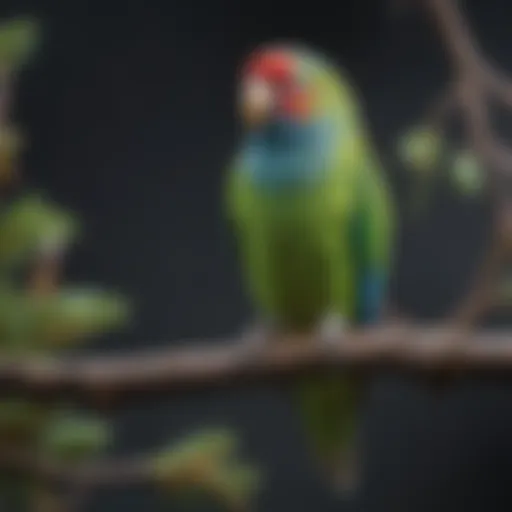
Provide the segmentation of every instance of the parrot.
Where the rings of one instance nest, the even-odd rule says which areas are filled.
[[[380,321],[388,293],[391,270],[394,227],[393,200],[383,169],[369,136],[356,92],[345,72],[316,49],[293,43],[267,43],[258,47],[249,54],[240,67],[236,85],[237,95],[236,112],[241,121],[240,140],[225,169],[224,203],[226,216],[234,239],[241,277],[256,315],[242,336],[250,346],[261,347],[278,333],[313,333],[312,339],[326,347],[334,347],[349,326],[373,324]],[[357,486],[360,469],[357,436],[363,385],[356,375],[347,369],[299,377],[291,387],[306,439],[319,468],[337,490],[350,490]]]

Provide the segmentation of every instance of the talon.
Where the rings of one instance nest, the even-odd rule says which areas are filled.
[[[321,342],[331,346],[339,343],[340,338],[346,331],[347,327],[347,323],[341,315],[335,314],[327,314],[321,322],[319,328],[319,334]]]

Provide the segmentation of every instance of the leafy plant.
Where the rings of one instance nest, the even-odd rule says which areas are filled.
[[[448,178],[448,182],[456,193],[474,199],[478,198],[485,189],[485,174],[480,162],[472,150],[468,149],[458,149],[448,141],[441,131],[427,125],[420,124],[412,127],[398,139],[397,146],[398,157],[410,174],[413,186],[413,192],[411,198],[412,206],[415,213],[423,212],[430,202],[435,182],[444,175]]]
[[[12,202],[3,205],[0,211],[0,356],[16,358],[33,357],[52,357],[60,349],[84,342],[95,336],[127,325],[131,315],[129,303],[122,295],[94,286],[64,285],[57,281],[55,273],[56,267],[82,232],[82,227],[75,215],[57,205],[43,193],[31,192]],[[3,450],[28,454],[37,462],[41,460],[54,464],[68,464],[70,468],[82,463],[99,462],[112,439],[111,425],[108,421],[63,404],[40,403],[17,397],[0,400],[0,458]],[[151,460],[154,482],[167,492],[189,491],[205,493],[230,510],[238,510],[253,495],[255,471],[238,462],[234,437],[229,431],[199,433],[173,445]],[[36,50],[41,30],[36,20],[19,18],[0,24],[0,83],[0,102],[22,66]],[[8,510],[28,511],[34,503],[39,507],[44,502],[54,510],[59,507],[59,496],[53,489],[29,473],[24,476],[0,474],[0,509],[5,498]],[[4,119],[0,119],[0,185],[4,185],[14,178],[19,154],[24,145],[22,135]],[[38,272],[39,279],[19,280],[19,271]],[[46,284],[40,287],[41,277]]]

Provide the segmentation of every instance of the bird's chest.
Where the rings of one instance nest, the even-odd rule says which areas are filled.
[[[255,145],[246,152],[244,165],[254,186],[262,191],[275,194],[283,191],[292,193],[298,189],[315,185],[325,179],[327,168],[326,154],[318,147],[264,148]]]
[[[326,212],[319,189],[305,193],[289,194],[278,199],[264,195],[260,196],[257,206],[258,215],[254,215],[254,223],[249,231],[251,239],[250,258],[258,258],[255,267],[259,269],[257,278],[262,279],[271,286],[276,309],[283,315],[291,315],[304,318],[316,313],[316,309],[327,300],[327,291],[329,258],[327,225],[325,221]]]
[[[283,148],[248,151],[245,168],[249,175],[253,191],[251,198],[253,215],[250,231],[258,247],[257,251],[272,267],[274,278],[282,282],[295,282],[299,276],[303,279],[306,272],[314,272],[318,267],[323,249],[326,226],[329,214],[329,193],[327,181],[327,165],[325,154],[313,147],[305,147]]]

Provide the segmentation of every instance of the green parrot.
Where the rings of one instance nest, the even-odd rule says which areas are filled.
[[[394,224],[393,202],[379,162],[368,137],[355,93],[346,78],[330,61],[310,49],[290,44],[270,44],[258,48],[245,62],[240,74],[238,110],[243,123],[243,137],[226,174],[226,196],[227,214],[234,232],[245,284],[258,314],[245,336],[249,346],[260,346],[278,332],[314,333],[318,342],[333,346],[347,327],[379,321],[389,282]],[[321,375],[303,377],[293,387],[306,433],[310,439],[313,456],[338,488],[352,488],[357,482],[358,455],[356,434],[361,384],[349,371],[330,371]]]

